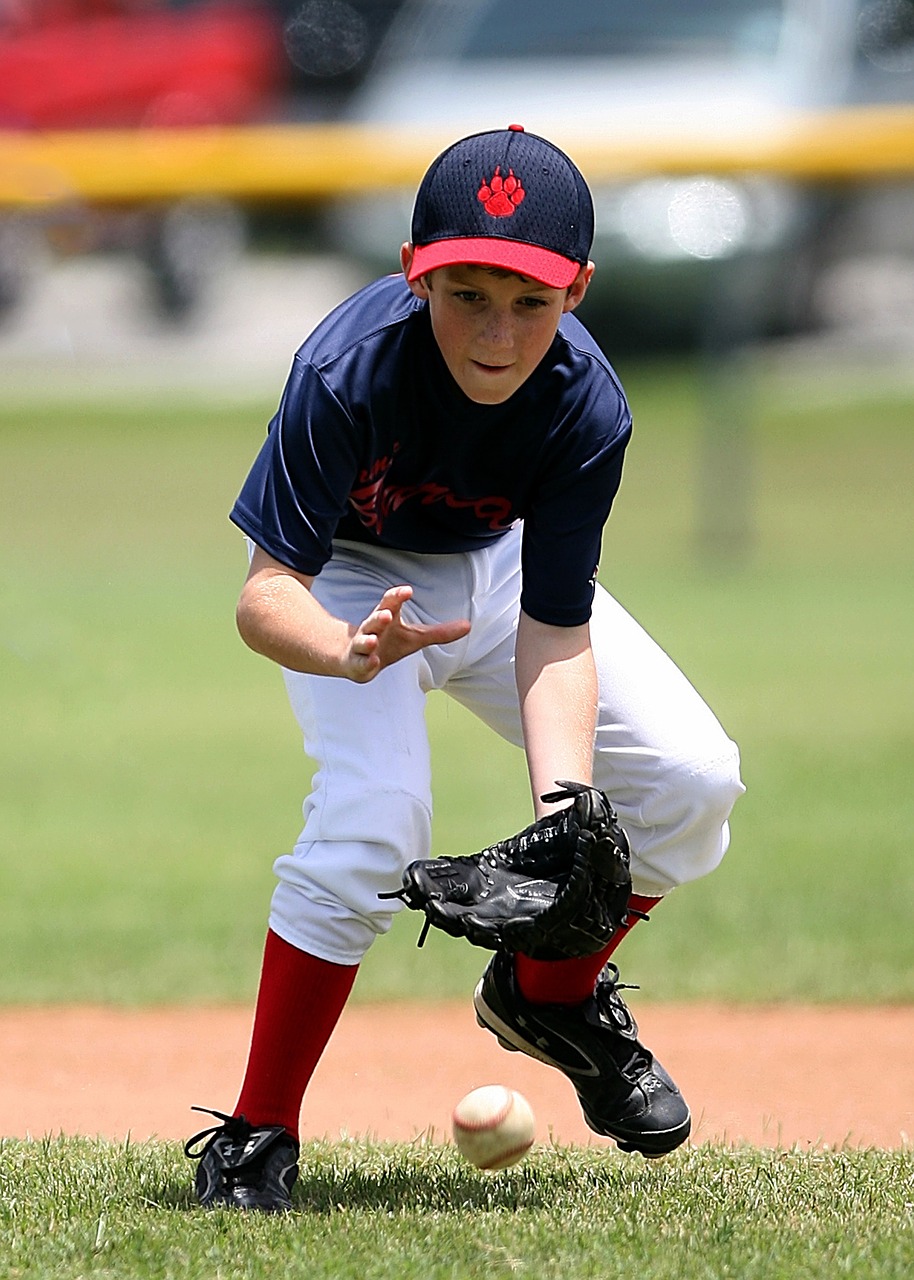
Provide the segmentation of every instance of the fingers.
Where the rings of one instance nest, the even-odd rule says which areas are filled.
[[[470,621],[463,619],[431,624],[409,623],[402,618],[402,607],[412,598],[413,590],[409,585],[401,585],[386,589],[376,608],[366,617],[353,634],[350,643],[351,678],[361,682],[371,679],[384,667],[428,646],[449,644],[466,636],[471,628]]]
[[[471,623],[465,619],[450,622],[417,627],[422,633],[425,638],[424,643],[428,645],[443,645],[452,643],[467,636],[471,629]]]
[[[408,639],[410,651],[430,645],[451,643],[466,636],[471,628],[470,621],[463,619],[431,624],[409,623],[402,619],[402,607],[413,596],[413,590],[408,584],[387,589],[376,608],[360,626],[359,633],[381,636],[390,628],[395,628],[399,637]]]
[[[342,673],[349,679],[357,683],[366,683],[374,678],[381,669],[382,661],[378,649],[380,641],[379,635],[389,623],[390,617],[389,611],[375,610],[350,636]]]
[[[385,591],[379,604],[378,609],[383,611],[388,609],[394,616],[398,616],[402,607],[413,596],[413,588],[408,585],[399,585]]]
[[[363,659],[375,656],[379,642],[379,636],[373,632],[364,633],[360,631],[353,636],[350,646],[350,652],[354,657]]]
[[[386,590],[378,605],[362,623],[358,631],[368,634],[379,634],[389,627],[394,620],[399,618],[403,604],[412,597],[412,588],[408,586],[399,586]]]

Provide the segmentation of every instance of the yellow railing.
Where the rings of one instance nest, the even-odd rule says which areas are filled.
[[[453,139],[449,132],[410,132],[332,124],[166,130],[21,133],[0,131],[0,206],[45,206],[73,200],[101,204],[139,203],[192,195],[229,196],[246,202],[319,200],[336,195],[415,185],[431,158]],[[774,173],[810,181],[837,181],[911,175],[914,171],[914,106],[862,108],[796,118],[787,126],[764,133],[719,139],[658,137],[648,141],[598,140],[587,134],[553,138],[574,156],[591,182],[656,173]]]

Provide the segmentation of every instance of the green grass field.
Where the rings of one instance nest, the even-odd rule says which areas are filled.
[[[6,730],[0,739],[0,1003],[99,1001],[121,1004],[248,1000],[254,995],[274,858],[294,841],[309,773],[277,674],[236,639],[232,617],[245,551],[225,517],[261,436],[270,405],[59,406],[38,403],[0,410],[0,696]],[[716,875],[675,895],[625,946],[624,978],[641,983],[644,999],[910,1001],[914,996],[912,645],[914,393],[762,368],[740,404],[751,427],[752,548],[743,562],[696,552],[696,496],[716,480],[698,475],[705,407],[694,369],[638,365],[623,373],[636,413],[636,438],[604,550],[603,579],[691,675],[741,745],[748,791],[734,815],[732,852]],[[75,1138],[0,1142],[0,1278],[182,1280],[258,1277],[535,1278],[894,1280],[914,1271],[913,1153],[691,1148],[655,1165],[606,1152],[539,1148],[519,1168],[495,1177],[475,1174],[441,1143],[308,1145],[292,1222],[192,1213],[187,1163],[176,1144],[119,1145]],[[436,848],[463,852],[529,820],[523,759],[479,729],[461,709],[437,697],[428,709],[437,772]],[[480,967],[477,953],[439,936],[417,953],[418,918],[406,913],[364,963],[355,999],[467,997]]]
[[[541,1147],[520,1166],[497,1176],[477,1174],[442,1144],[309,1143],[302,1151],[302,1174],[291,1220],[191,1211],[186,1162],[177,1150],[156,1142],[129,1147],[72,1139],[2,1144],[0,1234],[7,1241],[0,1276],[61,1280],[65,1277],[135,1277],[139,1280],[263,1280],[280,1275],[312,1280],[353,1280],[421,1276],[428,1280],[622,1280],[634,1275],[660,1280],[836,1280],[902,1280],[914,1266],[914,1223],[909,1197],[914,1161],[910,1152],[762,1152],[751,1149],[695,1148],[654,1164],[578,1149]]]
[[[2,1143],[0,1238],[5,1240],[0,1276],[68,1280],[86,1276],[106,1280],[268,1280],[278,1275],[311,1280],[368,1280],[421,1277],[425,1280],[679,1280],[904,1280],[914,1266],[914,1219],[911,1202],[914,1156],[909,1152],[792,1152],[698,1147],[654,1163],[584,1149],[538,1148],[523,1164],[496,1176],[481,1174],[460,1162],[452,1147],[427,1142],[408,1146],[353,1142],[306,1144],[291,1220],[193,1211],[186,1162],[176,1147],[153,1143],[125,1147],[85,1140]]]

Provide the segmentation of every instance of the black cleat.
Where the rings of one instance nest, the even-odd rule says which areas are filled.
[[[488,965],[475,991],[474,1002],[479,1024],[496,1035],[502,1047],[524,1053],[562,1071],[574,1085],[588,1126],[597,1133],[614,1139],[620,1149],[654,1157],[669,1153],[686,1140],[692,1127],[689,1108],[666,1071],[637,1039],[638,1028],[619,991],[618,968],[609,963],[600,975],[593,996],[580,1005],[535,1004],[526,1000],[516,987],[513,954],[498,951]]]
[[[270,1213],[283,1213],[291,1210],[291,1190],[297,1177],[299,1147],[282,1126],[252,1126],[243,1116],[235,1117],[195,1106],[193,1110],[206,1111],[224,1123],[204,1130],[190,1138],[183,1149],[188,1157],[199,1161],[195,1182],[196,1195],[202,1206],[209,1209],[224,1206]],[[208,1137],[208,1141],[200,1151],[193,1151],[195,1144]]]

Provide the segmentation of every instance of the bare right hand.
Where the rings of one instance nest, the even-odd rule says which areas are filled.
[[[385,591],[377,607],[352,631],[348,656],[344,664],[344,676],[358,683],[367,683],[386,667],[425,647],[451,643],[466,636],[472,627],[467,619],[433,624],[408,623],[402,616],[402,607],[412,597],[413,589],[407,585],[399,585]]]
[[[402,607],[413,596],[413,588],[407,584],[389,588],[369,615],[356,626],[326,611],[311,592],[314,577],[294,571],[256,546],[236,610],[238,629],[248,647],[290,670],[319,675],[346,678],[358,683],[368,683],[385,667],[425,647],[457,641],[470,632],[470,621],[462,620],[425,625],[408,623],[402,616]]]

